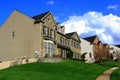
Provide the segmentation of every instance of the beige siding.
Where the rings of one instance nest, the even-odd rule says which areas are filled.
[[[34,53],[37,49],[38,51],[38,37],[39,29],[40,25],[38,24],[34,24],[34,20],[30,18],[15,10],[6,21],[1,28],[0,33],[0,60],[8,60],[20,58],[26,56],[30,57],[34,57]],[[13,40],[11,37],[11,32],[14,31],[15,31],[15,37]]]

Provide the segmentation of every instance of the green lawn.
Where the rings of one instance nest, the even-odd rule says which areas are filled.
[[[120,80],[120,68],[114,71],[113,72],[111,76],[111,80]]]
[[[87,64],[83,62],[77,61],[68,60],[64,60],[64,61],[57,63],[33,63],[17,66],[11,67],[7,69],[1,70],[0,71],[0,80],[94,80],[105,70],[111,68],[114,64],[112,66],[108,63],[104,63],[104,66],[97,64]],[[109,65],[106,65],[107,64]]]

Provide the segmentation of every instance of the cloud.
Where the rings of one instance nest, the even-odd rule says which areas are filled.
[[[46,2],[47,5],[54,5],[55,4],[53,0]]]
[[[120,43],[120,36],[119,38],[120,32],[120,17],[117,16],[112,14],[104,15],[100,12],[90,11],[92,12],[88,12],[81,16],[73,15],[74,16],[69,16],[69,19],[63,22],[62,25],[65,25],[65,29],[66,27],[65,32],[67,33],[75,31],[82,37],[86,37],[94,35],[98,35],[99,38],[103,43],[116,44]]]
[[[117,10],[119,6],[120,5],[110,5],[106,8],[108,9],[112,9],[116,11],[117,11]]]

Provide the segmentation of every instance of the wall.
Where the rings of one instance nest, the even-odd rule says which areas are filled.
[[[94,62],[94,56],[93,49],[93,45],[89,42],[81,38],[80,37],[81,43],[81,54],[86,53],[87,53],[86,56],[85,56],[87,61],[90,62]],[[91,57],[90,59],[89,53],[91,53]]]
[[[25,56],[30,57],[34,57],[34,53],[37,49],[38,51],[38,37],[40,25],[38,24],[34,24],[34,20],[23,14],[15,10],[13,12],[2,26],[0,30],[0,60],[2,61],[6,60],[10,60],[14,59],[23,58]],[[14,31],[15,31],[15,36],[12,40],[11,36],[11,32]]]

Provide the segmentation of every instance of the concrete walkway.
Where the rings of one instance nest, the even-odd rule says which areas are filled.
[[[104,73],[99,76],[98,77],[96,80],[110,80],[110,76],[114,70],[118,68],[119,67],[114,67],[110,69],[109,69],[104,72],[102,72]]]

